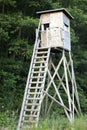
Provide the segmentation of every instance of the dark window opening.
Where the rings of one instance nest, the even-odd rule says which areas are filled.
[[[68,25],[64,23],[64,27],[65,31],[68,31],[68,27],[70,27]]]
[[[49,29],[49,23],[45,24],[44,25],[44,29],[45,31],[48,27]]]

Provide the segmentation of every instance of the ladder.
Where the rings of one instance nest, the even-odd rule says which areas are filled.
[[[33,52],[30,68],[27,81],[25,90],[24,97],[21,110],[18,126],[17,130],[22,130],[23,128],[23,130],[27,128],[29,129],[33,126],[35,126],[35,128],[38,124],[39,117],[41,105],[43,98],[43,92],[45,83],[46,75],[48,68],[48,64],[50,53],[50,47],[48,48],[44,48],[40,46],[40,42],[41,42],[38,37],[39,29],[41,27],[39,27],[36,33],[36,39]]]

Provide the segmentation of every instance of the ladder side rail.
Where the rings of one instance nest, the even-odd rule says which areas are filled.
[[[43,93],[41,93],[41,95],[39,95],[39,98],[40,98],[39,103],[40,104],[39,107],[37,107],[38,111],[36,115],[36,111],[34,113],[32,113],[34,109],[35,106],[32,106],[31,109],[32,111],[31,111],[31,114],[32,116],[37,116],[37,118],[36,118],[36,127],[38,125],[38,118],[39,118],[39,116],[38,114],[40,110],[39,108],[41,107],[41,104],[40,103],[42,98],[41,98],[43,95],[42,95]],[[47,59],[48,59],[48,56],[47,56],[47,59],[46,60],[47,62],[45,62],[44,67],[45,69],[46,70],[47,67],[47,63],[48,62]],[[40,77],[41,74],[40,71],[42,71],[42,68],[40,67],[40,69],[38,74]],[[38,90],[42,92],[42,88],[43,88],[43,81],[41,81],[42,82],[42,86],[41,87],[40,90]],[[37,81],[36,88],[38,87],[38,82]],[[40,66],[42,66],[42,62],[40,63]],[[35,104],[37,102],[37,100],[34,101]],[[48,54],[47,55],[49,55],[49,49],[48,49]],[[43,76],[44,77],[43,80],[45,80],[45,77]],[[36,97],[36,94],[33,96]],[[40,78],[38,79],[39,82]],[[46,72],[46,71],[45,71]],[[36,91],[36,90],[35,90]],[[38,96],[37,96],[38,97]],[[32,114],[33,114],[33,115]],[[31,119],[32,119],[32,118]]]
[[[45,68],[44,72],[45,72],[43,78],[41,89],[39,91],[41,93],[41,95],[39,95],[39,97],[40,99],[43,99],[41,98],[42,97],[42,88],[43,88],[44,84],[43,84],[45,79],[46,67],[48,60],[49,57],[48,55],[46,60],[46,63],[44,64],[44,68]],[[37,106],[37,108],[39,111],[38,112],[40,111],[40,105],[42,104],[40,103],[41,102],[41,100],[39,100],[39,104],[40,104],[39,106]],[[40,67],[40,70],[38,74],[41,75],[42,73],[40,73],[40,71],[42,71],[42,68]],[[37,124],[36,125],[37,127],[39,115],[37,116]],[[42,66],[42,62],[40,63],[40,66]],[[36,112],[33,113],[35,116]],[[48,54],[49,54],[49,49],[48,49]],[[38,87],[38,84],[35,86]],[[35,108],[32,105],[33,109]],[[44,62],[43,56],[42,58]],[[37,101],[34,101],[37,102]],[[39,79],[38,80],[39,81]],[[38,114],[40,114],[38,113]],[[38,96],[37,96],[38,97]]]
[[[32,65],[34,64],[32,64],[34,59],[36,48],[39,46],[40,42],[38,39],[40,26],[40,22],[39,21],[38,29],[36,29],[36,38],[34,48],[31,61],[29,72],[26,84],[25,92],[26,91],[29,81],[31,73]]]
[[[21,125],[20,127],[21,124],[21,121],[23,116],[23,112],[25,104],[26,97],[28,88],[29,88],[29,83],[30,77],[32,66],[33,61],[35,52],[36,44],[37,43],[36,41],[34,48],[33,55],[32,56],[31,63],[29,71],[27,80],[26,85],[24,96],[22,105],[21,110],[19,121],[18,128],[18,130],[20,130]]]
[[[26,85],[24,96],[22,105],[20,114],[18,126],[17,130],[20,130],[21,128],[21,122],[23,114],[24,106],[27,92],[28,87],[29,79],[31,73],[32,65],[34,57],[35,51],[36,51],[36,47],[39,46],[40,41],[38,41],[38,35],[40,27],[40,21],[39,24],[38,29],[36,29],[36,38],[34,48],[32,57],[29,71],[27,80]]]

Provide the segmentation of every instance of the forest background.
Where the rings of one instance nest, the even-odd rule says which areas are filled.
[[[0,112],[4,112],[9,111],[10,113],[14,111],[18,114],[19,114],[24,93],[25,86],[30,63],[35,39],[35,29],[37,28],[39,20],[39,16],[35,13],[38,11],[46,10],[48,9],[65,8],[72,14],[74,18],[75,19],[71,21],[71,31],[72,53],[74,62],[74,66],[77,84],[82,112],[87,114],[87,0],[25,0],[0,0]],[[57,113],[61,113],[61,109],[57,111],[59,112]],[[57,108],[56,110],[55,108],[55,114],[56,112]]]

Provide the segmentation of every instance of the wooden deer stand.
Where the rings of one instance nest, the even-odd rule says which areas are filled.
[[[70,31],[70,19],[72,19],[73,18],[67,10],[63,9],[57,9],[53,10],[50,10],[38,12],[39,15],[40,13],[40,22],[38,28],[36,32],[36,38],[31,63],[25,90],[24,97],[21,110],[18,126],[17,130],[27,129],[25,128],[27,127],[30,129],[33,125],[37,126],[38,124],[41,107],[44,98],[46,97],[45,114],[48,115],[54,102],[56,102],[64,110],[66,115],[71,123],[74,121],[74,113],[77,112],[77,113],[81,112],[78,94],[77,89],[74,72],[73,65],[73,61],[71,56],[71,52]],[[48,98],[52,100],[48,103],[50,103],[49,105],[47,104]]]
[[[70,33],[70,19],[72,19],[73,18],[69,12],[67,10],[63,9],[58,9],[54,10],[50,10],[38,12],[36,13],[40,14],[41,28],[41,46],[44,47],[50,47],[51,49],[50,55],[49,64],[47,71],[47,78],[45,79],[48,79],[47,83],[45,83],[45,86],[43,92],[43,99],[46,98],[45,111],[45,116],[48,116],[49,113],[54,102],[55,102],[59,105],[64,109],[66,115],[71,123],[74,122],[74,113],[76,112],[77,114],[81,113],[81,112],[78,93],[76,84],[74,71],[73,62],[71,54],[71,50]],[[48,97],[52,100],[48,106]],[[54,58],[54,56],[55,54],[56,58]],[[56,61],[53,60],[56,59]],[[50,91],[51,89],[51,93]]]

